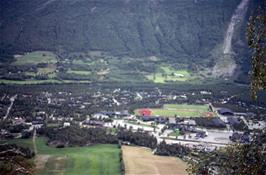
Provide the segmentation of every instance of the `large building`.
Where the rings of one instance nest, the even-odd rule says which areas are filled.
[[[234,112],[231,110],[227,108],[221,108],[217,110],[218,114],[225,116],[234,116]]]

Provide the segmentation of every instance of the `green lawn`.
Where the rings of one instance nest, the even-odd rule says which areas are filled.
[[[81,75],[90,75],[93,73],[90,71],[78,71],[69,69],[67,72],[67,73]]]
[[[37,155],[38,159],[44,161],[44,168],[37,170],[36,174],[41,175],[88,175],[86,174],[95,175],[116,175],[120,174],[120,167],[119,154],[120,150],[117,145],[101,144],[93,146],[85,147],[57,148],[48,147],[45,143],[45,138],[37,138],[36,141],[38,153]],[[9,143],[16,143],[16,144],[32,148],[32,139],[17,139],[9,141]],[[45,156],[47,160],[45,162],[44,159]]]
[[[14,63],[14,64],[19,65],[33,64],[44,63],[49,63],[53,64],[57,62],[57,58],[56,55],[51,52],[45,51],[34,51],[36,52],[31,52],[24,55],[18,58],[17,59]]]

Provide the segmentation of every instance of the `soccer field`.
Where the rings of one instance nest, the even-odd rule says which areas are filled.
[[[37,150],[38,152],[34,159],[36,166],[36,175],[89,175],[120,175],[120,165],[119,154],[120,150],[117,145],[103,144],[87,147],[56,148],[48,147],[45,143],[45,138],[37,138],[36,140]],[[32,148],[32,139],[18,139],[10,141],[10,143],[15,143],[22,146],[26,146]]]
[[[208,112],[208,105],[199,105],[181,104],[166,104],[161,108],[150,108],[143,110],[145,109],[139,109],[135,110],[135,114],[138,115],[144,115],[142,114],[144,110],[144,112],[154,116],[171,117],[176,117],[174,116],[183,117],[192,117],[209,116],[213,116],[214,114],[210,112]]]

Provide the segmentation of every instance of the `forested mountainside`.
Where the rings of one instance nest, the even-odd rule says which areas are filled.
[[[225,37],[232,17],[242,0],[29,0],[25,1],[21,0],[0,1],[0,34],[1,38],[0,45],[2,59],[14,54],[19,53],[38,50],[58,52],[63,50],[67,52],[79,52],[96,50],[109,53],[114,56],[128,56],[134,58],[141,57],[156,56],[167,62],[174,63],[191,65],[195,63],[204,67],[215,67],[219,59],[222,57]],[[234,34],[232,38],[232,54],[237,64],[241,64],[245,66],[248,59],[248,54],[245,36],[245,27],[248,17],[260,1],[258,0],[251,0],[246,6],[247,13],[243,13],[243,21],[239,21],[234,28]],[[222,62],[220,66],[225,64]]]

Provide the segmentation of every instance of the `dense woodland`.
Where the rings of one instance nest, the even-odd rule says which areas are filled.
[[[152,149],[156,148],[157,144],[157,141],[155,137],[150,135],[151,134],[140,132],[135,132],[124,130],[120,130],[117,135],[118,139],[124,142],[128,142],[134,145],[142,146],[151,148]]]
[[[239,1],[212,0],[195,2],[193,1],[144,1],[140,0],[134,1],[115,0],[98,2],[96,1],[75,1],[74,3],[70,1],[49,1],[43,0],[37,1],[31,0],[26,3],[22,1],[17,1],[1,2],[0,9],[3,13],[3,24],[0,30],[0,34],[4,37],[1,42],[0,56],[4,57],[15,52],[23,52],[33,50],[48,50],[60,53],[65,50],[74,52],[90,50],[99,50],[108,51],[115,55],[129,55],[135,57],[147,56],[154,55],[163,57],[167,61],[188,63],[187,62],[195,62],[203,64],[213,64],[213,59],[211,53],[223,40],[226,25]],[[27,13],[21,15],[22,10]],[[243,39],[240,34],[237,38]],[[25,23],[20,23],[24,18]],[[255,0],[253,4],[258,3]],[[9,31],[12,30],[12,35]]]
[[[189,155],[190,151],[191,152],[190,148],[184,146],[179,144],[166,144],[165,140],[164,142],[163,140],[156,148],[155,154],[165,156],[175,156],[181,158],[185,158],[183,157]]]

